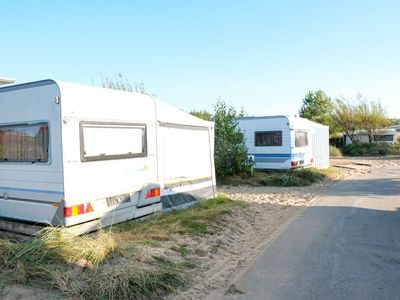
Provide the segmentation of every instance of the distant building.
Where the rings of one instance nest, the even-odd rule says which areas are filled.
[[[400,125],[395,125],[387,127],[389,129],[394,129],[397,131],[395,132],[400,132]]]

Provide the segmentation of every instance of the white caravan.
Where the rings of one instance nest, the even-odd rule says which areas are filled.
[[[381,129],[379,133],[375,137],[374,136],[375,140],[374,142],[381,143],[394,144],[396,143],[397,133],[396,128],[384,128],[386,129]],[[362,130],[360,130],[355,132],[355,134],[361,143],[369,143],[369,137],[366,131]],[[348,135],[344,135],[344,139],[345,145],[349,144],[353,144],[349,136]]]
[[[283,116],[264,116],[262,117],[244,117],[238,119],[239,128],[243,132],[250,157],[255,163],[255,168],[260,169],[285,169],[315,166],[325,168],[329,166],[329,127],[315,123],[303,118]],[[318,145],[314,150],[312,146],[313,140]],[[318,162],[314,161],[318,157]]]
[[[32,233],[32,224],[72,227],[81,223],[80,232],[90,231],[105,226],[146,215],[162,210],[186,206],[194,201],[215,196],[214,143],[214,124],[195,117],[159,101],[147,95],[48,80],[0,88],[0,229],[26,233]],[[31,227],[20,225],[27,222]]]

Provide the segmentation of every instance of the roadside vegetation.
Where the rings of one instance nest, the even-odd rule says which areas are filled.
[[[327,170],[320,170],[312,168],[305,169],[294,169],[287,171],[276,171],[272,170],[264,171],[256,171],[251,177],[250,175],[232,176],[227,177],[222,180],[222,184],[233,185],[267,186],[287,187],[302,186],[308,186],[312,184],[323,180],[331,175],[334,171],[332,168]]]
[[[329,148],[329,156],[332,157],[340,157],[342,156],[342,152],[341,149],[338,148],[334,146],[330,145]]]
[[[394,145],[383,143],[354,143],[350,144],[344,146],[342,150],[344,155],[351,156],[375,156],[396,155],[400,155],[400,149]]]
[[[46,290],[52,290],[66,298],[97,299],[156,299],[186,285],[190,280],[186,273],[198,264],[186,257],[187,251],[186,246],[179,243],[179,237],[209,235],[221,230],[224,216],[245,205],[244,202],[231,200],[221,194],[217,198],[202,201],[186,210],[172,212],[150,217],[144,220],[130,221],[85,236],[73,236],[70,232],[60,228],[47,228],[41,236],[22,242],[13,242],[0,239],[0,284],[2,288],[11,284],[40,287]],[[169,243],[171,255],[167,256],[158,250],[162,243]]]
[[[336,138],[345,135],[351,140],[352,144],[345,145],[341,150],[332,146],[330,148],[330,156],[337,157],[342,155],[349,156],[371,156],[400,155],[398,145],[391,145],[384,143],[379,143],[380,136],[385,133],[385,127],[398,124],[400,120],[388,118],[386,111],[379,101],[372,101],[367,99],[360,94],[358,94],[355,100],[351,100],[343,98],[333,100],[327,96],[324,92],[320,91],[311,91],[306,94],[299,112],[300,116],[329,126],[330,130],[330,138]],[[362,135],[368,137],[368,143],[361,143]],[[399,144],[399,138],[395,141]]]

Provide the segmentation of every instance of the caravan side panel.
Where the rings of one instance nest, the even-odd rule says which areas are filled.
[[[64,193],[63,182],[63,169],[61,149],[60,106],[55,99],[59,96],[59,89],[55,82],[49,80],[22,85],[18,85],[0,89],[0,125],[3,129],[1,133],[1,151],[5,151],[1,154],[0,169],[0,218],[4,218],[28,222],[56,225],[60,225],[62,201]],[[41,161],[35,160],[34,156],[39,154],[33,147],[43,147],[38,144],[33,145],[31,139],[37,139],[38,143],[43,143],[48,135],[47,157]],[[32,128],[39,128],[35,124],[41,124],[37,136]],[[33,151],[37,154],[26,154]],[[39,132],[42,137],[39,142]]]
[[[79,216],[65,217],[65,225],[70,226],[98,219],[103,224],[118,222],[136,217],[142,210],[151,213],[157,210],[160,205],[152,205],[160,201],[160,197],[145,198],[148,189],[159,187],[157,178],[156,140],[155,106],[150,97],[142,94],[124,92],[62,83],[63,142],[64,162],[65,202],[67,207],[82,206],[85,212]],[[89,203],[94,211],[86,212]]]

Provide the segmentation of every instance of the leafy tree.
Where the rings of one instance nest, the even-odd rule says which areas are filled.
[[[387,117],[384,109],[379,101],[369,101],[365,98],[358,94],[358,100],[359,102],[355,109],[357,116],[358,121],[359,119],[361,129],[367,134],[369,139],[369,143],[376,142],[376,137],[383,132],[383,128],[390,125],[390,121]]]
[[[396,125],[400,125],[400,119],[398,118],[390,118],[389,120],[390,124],[389,125],[391,126]]]
[[[369,138],[369,142],[372,143],[376,141],[376,136],[382,133],[385,127],[390,124],[390,120],[387,118],[386,113],[379,101],[369,101],[360,94],[357,97],[357,101],[354,105],[344,99],[338,99],[335,104],[334,111],[334,121],[340,128],[344,134],[348,135],[353,143],[359,142],[362,134],[367,134]]]
[[[310,91],[306,94],[299,112],[299,115],[304,118],[326,125],[330,125],[330,116],[333,110],[333,105],[332,100],[321,90],[316,91]]]
[[[315,122],[329,126],[331,135],[337,131],[337,127],[333,121],[332,113],[333,113],[334,106],[332,100],[321,90],[316,91],[309,91],[303,100],[302,105],[299,111],[299,116],[310,120]]]
[[[200,111],[192,110],[192,111],[188,113],[192,114],[192,115],[207,121],[212,121],[213,119],[213,115],[207,111],[205,110]]]
[[[220,97],[219,97],[214,107],[215,137],[215,162],[216,172],[218,176],[223,177],[245,173],[250,173],[252,165],[249,161],[247,147],[245,146],[244,137],[238,127],[237,114],[236,110],[231,106],[228,107],[224,100]]]
[[[335,103],[333,115],[333,119],[335,123],[340,129],[343,133],[347,135],[353,143],[360,142],[360,136],[358,133],[361,128],[361,122],[358,118],[358,115],[354,106],[350,104],[347,100],[343,99],[337,99]]]

